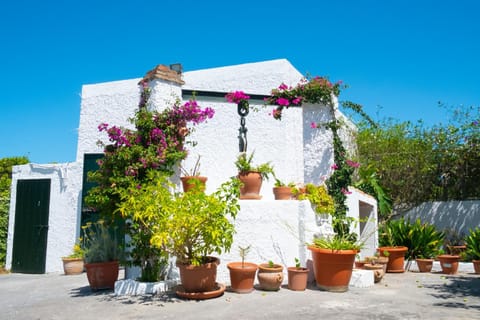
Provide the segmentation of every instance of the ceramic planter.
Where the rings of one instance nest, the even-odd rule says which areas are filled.
[[[216,282],[217,267],[220,263],[219,259],[215,257],[208,257],[210,262],[197,266],[189,264],[185,264],[177,263],[177,267],[179,268],[181,282],[184,292],[189,293],[201,293],[205,292],[214,291],[219,288]]]
[[[418,258],[417,257],[416,262],[419,272],[431,272],[433,264],[434,259],[422,259]]]
[[[376,283],[380,282],[383,277],[385,273],[383,269],[383,265],[379,264],[373,264],[367,263],[364,265],[364,269],[367,270],[372,270],[374,274],[374,283]]]
[[[307,285],[309,270],[309,269],[301,267],[300,268],[294,267],[289,267],[288,269],[287,267],[288,273],[288,287],[290,290],[297,291],[303,291],[306,289]]]
[[[115,282],[118,278],[119,268],[119,261],[109,261],[111,262],[87,263],[85,265],[85,269],[87,274],[87,278],[91,289],[95,291],[95,290],[108,289],[114,289]]]
[[[63,267],[65,275],[77,275],[83,273],[84,267],[84,262],[83,258],[73,258],[63,257],[62,259],[63,265]]]
[[[325,249],[309,246],[308,248],[312,254],[314,273],[317,287],[322,290],[334,292],[344,292],[348,290],[348,286],[351,278],[355,257],[358,252],[357,250],[339,250]]]
[[[246,173],[242,173],[238,175],[238,179],[241,181],[242,185],[240,188],[240,199],[244,199],[257,200],[261,199],[260,191],[262,184],[262,175],[258,172],[248,172]]]
[[[273,190],[275,200],[291,200],[292,198],[292,196],[291,187],[283,186],[279,187],[274,187]]]
[[[458,255],[451,255],[446,254],[442,255],[436,256],[439,261],[442,269],[442,273],[447,274],[456,274],[458,270],[459,260],[460,262],[460,256]]]
[[[231,290],[238,293],[247,293],[251,292],[254,288],[254,283],[255,277],[258,267],[256,264],[247,262],[232,262],[226,265],[229,270],[231,285]]]
[[[384,252],[388,252],[388,261],[387,268],[386,272],[391,273],[401,273],[405,272],[404,265],[404,258],[406,251],[407,253],[408,248],[404,246],[400,246],[396,247],[381,247],[377,249],[381,257],[382,256],[386,256]]]
[[[257,279],[258,279],[260,289],[267,291],[278,291],[283,281],[283,266],[275,264],[271,267],[267,263],[263,264],[260,264],[258,267]]]

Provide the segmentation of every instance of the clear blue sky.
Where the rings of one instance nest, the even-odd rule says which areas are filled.
[[[438,101],[451,105],[480,105],[480,24],[478,20],[480,1],[471,0],[363,1],[358,0],[332,1],[315,0],[307,1],[221,1],[143,0],[139,1],[105,0],[36,1],[14,0],[0,3],[0,158],[27,155],[32,162],[42,163],[75,161],[78,129],[81,85],[141,77],[155,65],[181,62],[185,71],[282,58],[286,58],[302,73],[328,76],[332,80],[343,80],[349,87],[340,98],[362,104],[367,112],[376,119],[390,117],[403,121],[423,119],[429,125],[445,120],[445,112],[437,106]]]

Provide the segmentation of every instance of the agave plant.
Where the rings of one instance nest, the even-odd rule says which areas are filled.
[[[466,251],[467,258],[471,260],[480,260],[480,228],[476,227],[475,229],[471,229],[469,230],[469,234],[465,237]]]

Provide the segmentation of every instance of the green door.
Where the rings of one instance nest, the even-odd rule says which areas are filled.
[[[48,230],[49,214],[50,192],[51,179],[36,179],[34,180],[17,180],[17,186],[13,242],[12,263],[12,271],[19,273],[27,273],[38,274],[45,273],[45,268]]]

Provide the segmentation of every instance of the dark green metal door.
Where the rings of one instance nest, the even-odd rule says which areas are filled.
[[[15,215],[12,260],[12,272],[38,274],[45,273],[45,268],[48,230],[49,214],[50,192],[51,179],[36,179],[34,180],[17,180],[17,187]]]

